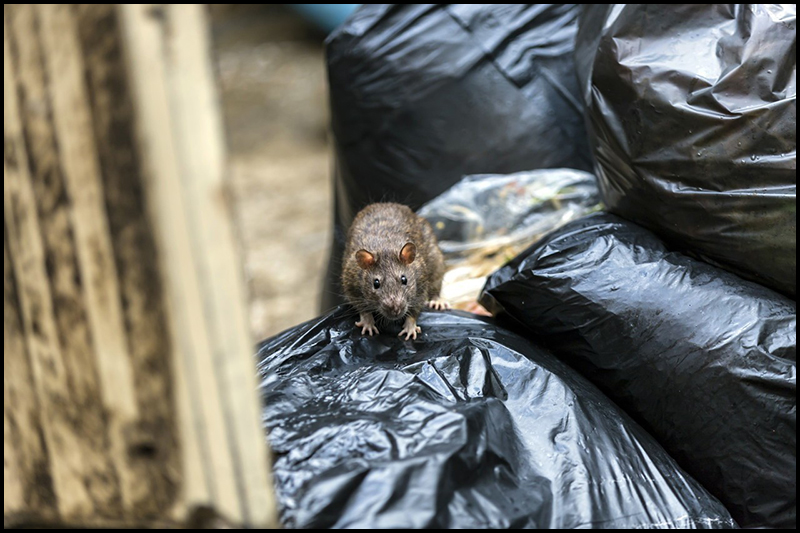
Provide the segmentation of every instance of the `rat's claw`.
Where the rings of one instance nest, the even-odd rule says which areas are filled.
[[[362,315],[360,320],[355,323],[355,325],[362,328],[361,333],[364,336],[367,332],[371,336],[379,334],[378,330],[371,315],[366,316]]]
[[[435,298],[437,299],[430,300],[427,304],[427,306],[433,309],[438,310],[444,310],[451,309],[451,305],[448,302],[441,298]]]
[[[401,337],[405,334],[405,338],[406,342],[410,338],[417,339],[417,335],[421,333],[421,328],[416,325],[416,318],[408,316],[405,321],[404,326],[402,330],[398,336]]]
[[[365,324],[360,321],[355,324],[362,328],[361,332],[362,336],[368,333],[371,336],[379,334],[379,330],[377,328],[374,324]]]
[[[405,326],[398,336],[401,337],[405,334],[405,338],[406,342],[410,338],[417,339],[417,335],[421,333],[421,328],[418,326],[409,327]]]

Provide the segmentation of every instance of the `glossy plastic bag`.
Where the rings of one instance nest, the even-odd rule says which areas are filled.
[[[364,338],[353,324],[356,319],[349,308],[343,308],[287,331],[266,342],[259,351],[265,423],[275,457],[274,477],[285,526],[306,528],[339,527],[365,528],[662,527],[735,528],[724,507],[678,467],[659,445],[586,380],[529,341],[493,324],[490,320],[459,313],[422,313],[420,323],[423,333],[416,342],[403,342],[391,332]]]
[[[591,170],[591,162],[573,56],[579,6],[574,5],[524,4],[495,5],[451,4],[408,5],[364,4],[326,42],[335,161],[335,211],[333,245],[322,309],[342,301],[337,297],[342,253],[347,229],[358,210],[375,201],[398,201],[415,210],[459,181],[463,176],[481,173],[510,173],[525,170],[562,167]]]
[[[506,313],[529,330],[639,421],[690,474],[721,500],[742,527],[794,527],[796,518],[796,303],[771,290],[716,267],[671,251],[650,231],[610,214],[597,214],[571,223],[551,234],[490,277],[480,302],[494,313]]]
[[[455,308],[472,311],[487,276],[544,235],[566,223],[601,208],[596,178],[587,172],[570,169],[543,169],[504,175],[482,175],[468,176],[416,212],[430,222],[446,261],[446,269],[441,296]]]
[[[611,6],[592,5],[582,14],[576,48],[576,60],[603,199],[609,210],[647,227],[672,244],[693,251],[697,256],[794,297],[796,285],[796,6],[771,4],[619,4]]]

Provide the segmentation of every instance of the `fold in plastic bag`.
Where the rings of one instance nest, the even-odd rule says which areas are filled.
[[[358,210],[376,201],[398,201],[416,210],[466,176],[481,173],[509,173],[531,169],[564,167],[591,170],[591,162],[573,56],[579,7],[575,5],[527,5],[459,4],[393,5],[363,5],[327,40],[327,60],[335,157],[335,212],[333,244],[322,310],[341,302],[337,288],[346,231]]]
[[[290,527],[414,528],[421,527],[485,528],[534,527],[675,527],[728,528],[736,526],[722,505],[682,471],[657,443],[582,377],[527,340],[494,325],[491,321],[456,313],[422,313],[420,323],[424,334],[415,342],[404,342],[388,331],[376,337],[361,337],[350,309],[343,308],[285,332],[264,343],[259,353],[265,423],[275,457],[274,476],[284,524]]]
[[[741,527],[794,527],[796,522],[796,309],[795,302],[773,291],[718,268],[667,249],[653,233],[613,215],[597,214],[571,223],[554,232],[490,277],[480,303],[496,313],[503,311],[549,345],[563,359],[591,380],[646,428],[683,467],[724,503]]]
[[[570,169],[544,169],[504,175],[482,175],[468,176],[416,212],[431,223],[445,258],[447,268],[442,289],[442,297],[456,309],[472,310],[488,275],[503,265],[544,235],[566,223],[600,208],[600,199],[595,176],[586,172]]]
[[[647,227],[671,243],[723,267],[794,297],[796,288],[796,4],[619,4],[587,6],[581,18],[575,53],[604,203],[611,211]]]

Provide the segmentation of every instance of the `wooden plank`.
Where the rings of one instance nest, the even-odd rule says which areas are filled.
[[[63,358],[69,399],[54,407],[64,411],[79,442],[82,471],[58,487],[58,495],[86,492],[90,505],[65,513],[58,498],[60,514],[36,514],[37,523],[62,521],[110,520],[115,523],[158,517],[173,505],[177,493],[175,468],[165,470],[175,452],[175,430],[150,412],[174,412],[169,385],[168,345],[162,343],[160,365],[145,360],[139,367],[138,388],[150,397],[154,382],[158,397],[145,402],[148,411],[141,420],[134,399],[128,343],[121,326],[120,296],[136,296],[144,287],[154,285],[151,279],[120,295],[112,260],[97,165],[83,76],[84,66],[77,46],[72,9],[66,6],[6,6],[4,24],[10,27],[7,67],[11,67],[22,104],[9,104],[20,111],[20,144],[29,151],[21,160],[14,158],[12,168],[23,166],[29,177],[40,235],[58,345]],[[137,333],[157,343],[164,341],[163,314],[152,318],[160,321],[151,333],[140,329]],[[15,114],[6,112],[6,155],[17,147],[8,131]],[[137,265],[142,255],[141,234],[128,254]],[[24,476],[23,490],[35,490],[44,477]],[[134,309],[128,315],[153,314],[151,309]],[[23,440],[16,449],[23,450],[31,445]],[[16,96],[13,91],[6,91],[7,99]],[[129,220],[116,221],[123,226],[131,224]],[[62,449],[49,447],[60,457]],[[128,145],[128,160],[134,146]],[[100,58],[100,63],[108,64],[108,58]],[[13,82],[7,72],[6,83]],[[133,127],[130,117],[126,128]]]
[[[188,201],[190,225],[195,234],[195,253],[205,295],[204,311],[214,348],[214,375],[218,377],[232,450],[236,461],[234,466],[245,515],[251,523],[266,524],[273,520],[276,512],[269,466],[270,457],[262,427],[252,342],[246,312],[243,273],[236,244],[228,194],[222,120],[215,85],[205,13],[199,6],[173,4],[168,7],[168,19],[173,23],[171,34],[177,37],[169,45],[173,60],[168,71],[172,106],[182,167],[181,180]]]
[[[167,329],[167,317],[152,228],[145,209],[140,160],[136,153],[133,110],[129,88],[127,64],[124,59],[116,6],[86,4],[74,7],[78,37],[82,48],[87,86],[105,203],[105,211],[118,279],[119,299],[122,303],[127,349],[134,375],[138,413],[137,424],[126,432],[130,460],[139,477],[147,480],[134,495],[137,517],[160,516],[175,505],[182,476],[178,453],[172,350]]]
[[[4,515],[21,514],[54,516],[56,510],[49,461],[45,447],[39,410],[39,403],[34,390],[32,373],[25,348],[24,335],[15,279],[8,249],[8,242],[4,224]]]
[[[9,249],[16,281],[26,347],[34,386],[41,410],[42,432],[47,450],[57,449],[58,453],[50,455],[50,471],[59,514],[65,517],[87,515],[93,511],[94,503],[84,481],[92,470],[86,463],[84,454],[86,449],[93,449],[83,439],[73,423],[77,413],[69,407],[74,405],[64,359],[58,340],[58,333],[53,310],[51,289],[45,267],[45,255],[31,180],[17,97],[16,77],[12,69],[12,55],[8,27],[8,17],[4,18],[4,212]]]
[[[135,499],[147,499],[147,479],[138,479],[130,466],[125,435],[136,424],[137,412],[133,377],[123,324],[117,277],[105,213],[99,173],[99,166],[86,90],[83,80],[84,66],[70,5],[40,5],[37,10],[47,80],[58,80],[58,85],[51,85],[50,95],[58,156],[71,202],[69,212],[72,224],[79,268],[83,277],[82,289],[92,341],[93,366],[97,369],[109,443],[108,453],[118,478],[123,515],[132,515]]]
[[[137,111],[139,140],[147,182],[146,191],[147,199],[157,233],[157,242],[168,287],[166,297],[168,313],[172,318],[170,334],[175,358],[175,367],[181,387],[177,392],[188,396],[178,398],[179,408],[187,410],[180,413],[181,433],[194,434],[195,440],[181,442],[196,448],[183,455],[183,472],[197,476],[183,485],[183,500],[188,508],[212,503],[214,508],[235,521],[242,515],[232,474],[233,467],[218,390],[213,375],[203,372],[203,368],[211,368],[211,346],[202,310],[203,305],[190,241],[192,237],[185,213],[185,198],[180,186],[178,155],[171,120],[171,103],[168,99],[164,58],[166,23],[163,5],[120,6],[120,18],[131,70],[138,73],[131,85]]]
[[[183,419],[192,423],[200,445],[197,456],[204,458],[202,468],[208,482],[206,495],[187,484],[186,501],[198,506],[207,496],[224,517],[240,524],[274,524],[275,506],[270,488],[268,454],[260,424],[252,349],[243,312],[244,298],[229,214],[224,201],[224,155],[218,106],[214,94],[207,31],[201,6],[167,6],[139,5],[120,8],[132,69],[140,74],[133,82],[135,102],[140,113],[142,147],[150,181],[147,188],[164,260],[164,269],[170,289],[168,296],[170,314],[176,319],[173,342],[179,352],[179,373],[187,379],[181,406],[192,411],[182,414]],[[187,473],[196,470],[184,462]]]
[[[225,192],[226,160],[203,7],[195,5],[13,5],[4,8],[4,176],[5,238],[4,479],[6,524],[143,525],[212,521],[215,513],[231,524],[268,527],[277,523],[269,470],[269,456],[260,421],[255,366],[244,310],[243,285]]]

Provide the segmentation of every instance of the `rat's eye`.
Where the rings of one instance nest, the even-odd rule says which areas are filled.
[[[377,279],[374,279],[373,285],[375,289],[379,289],[381,285],[380,282],[380,280],[376,278]]]
[[[407,279],[405,275],[402,275],[400,278],[401,283],[404,285],[408,284],[407,283]]]

